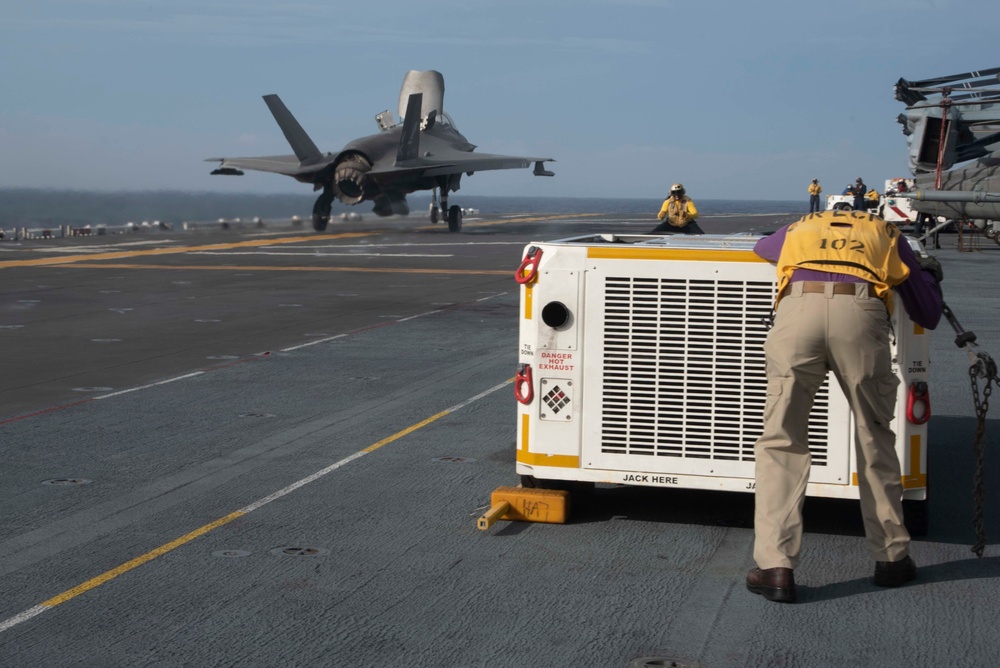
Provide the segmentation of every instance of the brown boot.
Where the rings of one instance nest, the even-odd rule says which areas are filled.
[[[796,587],[792,568],[777,567],[768,569],[753,568],[748,574],[746,580],[747,589],[752,592],[764,596],[767,600],[779,602],[794,603],[796,599]]]

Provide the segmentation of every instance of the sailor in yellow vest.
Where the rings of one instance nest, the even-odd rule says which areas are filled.
[[[819,184],[818,179],[814,178],[808,187],[808,191],[810,196],[810,213],[821,211],[820,200],[820,195],[822,192],[822,188]]]
[[[895,449],[895,436],[889,425],[895,413],[898,378],[892,370],[889,317],[897,295],[913,322],[932,330],[942,314],[941,268],[935,257],[917,258],[897,227],[873,215],[856,211],[826,211],[809,215],[757,241],[753,252],[777,265],[778,285],[775,320],[765,343],[767,386],[763,433],[755,444],[755,533],[754,556],[757,566],[747,575],[747,589],[775,602],[795,602],[796,590],[793,571],[798,565],[803,534],[802,511],[811,461],[807,423],[816,392],[831,370],[848,400],[854,416],[861,507],[869,550],[875,560],[874,584],[894,588],[916,577],[916,566],[908,553],[910,537],[903,523],[901,471]]]
[[[703,230],[699,227],[696,221],[698,211],[690,197],[686,197],[686,192],[682,184],[674,183],[670,189],[668,197],[663,203],[657,217],[662,222],[647,234],[665,234],[672,233],[695,234],[704,234]]]
[[[870,210],[873,209],[877,209],[880,199],[879,193],[876,189],[872,188],[865,195],[865,200],[866,208]]]

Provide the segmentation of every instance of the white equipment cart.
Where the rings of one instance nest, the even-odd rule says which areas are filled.
[[[567,481],[753,492],[754,486],[754,443],[761,432],[766,394],[763,345],[776,290],[775,268],[751,252],[758,236],[686,235],[655,236],[591,235],[528,245],[516,275],[521,287],[519,346],[515,393],[518,403],[516,469],[526,486],[557,487]],[[901,381],[894,422],[909,525],[915,534],[926,530],[929,332],[909,320],[899,301],[891,319],[895,338],[892,364]],[[808,496],[859,499],[852,415],[846,400],[832,373],[817,395],[809,426],[812,463]]]

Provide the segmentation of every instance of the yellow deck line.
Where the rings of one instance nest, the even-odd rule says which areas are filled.
[[[321,470],[249,505],[194,530],[178,538],[109,570],[6,620],[0,620],[0,633],[70,600],[190,542],[195,539],[250,513],[279,498],[283,497],[365,455],[369,454],[426,426],[508,385],[512,380],[508,380],[461,403],[439,412],[368,446]]]
[[[324,266],[284,266],[240,265],[177,265],[143,264],[106,263],[96,264],[85,264],[80,263],[67,266],[67,268],[126,269],[184,270],[225,271],[289,271],[312,272],[348,272],[371,273],[410,273],[433,274],[488,275],[508,276],[513,274],[508,270],[470,270],[435,268],[383,268],[338,266],[334,267]]]
[[[84,254],[0,262],[0,269],[19,267],[61,265],[136,257],[153,256],[194,252],[265,246],[278,244],[297,243],[320,240],[353,238],[376,235],[380,232],[373,231],[320,236],[316,235],[272,238],[198,246],[181,246],[151,249],[140,249],[93,254]]]

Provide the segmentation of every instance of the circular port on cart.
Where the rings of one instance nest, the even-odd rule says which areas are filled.
[[[542,310],[541,315],[543,322],[547,325],[553,328],[557,328],[561,327],[567,323],[569,319],[569,312],[566,306],[560,302],[554,301],[545,305]]]

